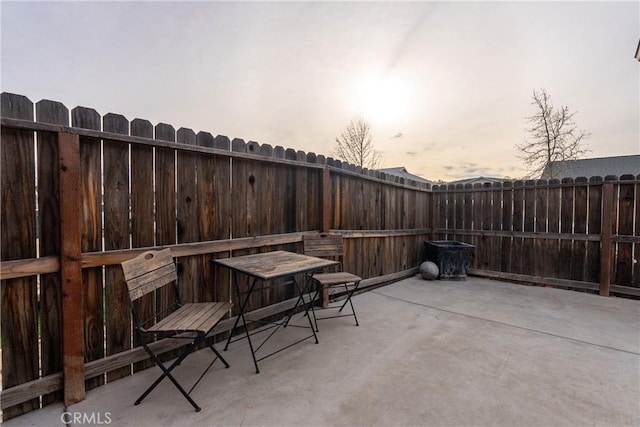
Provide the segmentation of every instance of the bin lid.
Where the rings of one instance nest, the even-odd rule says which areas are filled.
[[[434,246],[441,248],[475,248],[475,245],[473,245],[463,242],[443,240],[436,240],[434,241],[424,241],[425,245],[429,245]]]

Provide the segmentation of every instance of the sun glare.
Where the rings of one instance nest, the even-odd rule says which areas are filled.
[[[409,92],[406,82],[398,79],[390,78],[384,78],[382,79],[370,79],[362,83],[358,97],[359,103],[359,109],[364,118],[376,124],[392,124],[403,118],[408,113]]]

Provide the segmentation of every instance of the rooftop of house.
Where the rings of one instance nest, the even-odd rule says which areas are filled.
[[[480,176],[478,177],[467,178],[463,179],[449,182],[446,184],[455,184],[453,185],[461,184],[465,185],[466,184],[475,184],[480,183],[478,184],[493,183],[500,183],[506,180],[501,178]]]
[[[426,179],[417,175],[410,173],[405,167],[401,166],[402,167],[382,168],[377,170],[391,175],[398,176],[407,179],[416,180],[414,181],[432,184],[433,182]]]
[[[552,162],[545,168],[540,179],[554,179],[585,177],[599,176],[603,177],[610,175],[621,176],[627,174],[637,175],[640,174],[640,155],[630,155],[626,156],[617,156]]]

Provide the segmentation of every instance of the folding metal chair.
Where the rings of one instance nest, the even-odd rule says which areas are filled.
[[[359,324],[352,300],[352,296],[357,290],[362,279],[358,276],[354,274],[341,271],[336,272],[320,273],[312,275],[312,279],[316,286],[314,295],[311,304],[312,311],[316,328],[318,331],[317,321],[332,318],[349,316],[353,316],[357,327]],[[343,239],[341,235],[324,233],[309,235],[305,235],[303,239],[304,249],[305,255],[334,259],[340,262],[339,268],[341,269],[344,255]],[[329,297],[330,289],[340,288],[345,290],[346,299],[337,312],[341,313],[347,303],[351,306],[351,314],[342,314],[331,316],[317,317],[314,308],[315,302],[319,295],[322,294],[322,308],[336,308],[329,305]]]
[[[130,305],[136,331],[140,334],[142,345],[147,352],[162,371],[162,375],[134,402],[137,406],[163,379],[168,378],[197,411],[201,409],[189,395],[219,357],[227,369],[230,365],[210,343],[208,346],[216,356],[187,393],[171,373],[188,355],[199,349],[209,333],[229,311],[232,305],[228,302],[181,303],[176,283],[177,277],[176,269],[170,249],[155,251],[147,251],[132,259],[121,263],[129,293]],[[173,285],[176,295],[175,300],[167,307],[156,309],[154,315],[148,319],[140,320],[133,301],[168,285]],[[171,338],[190,340],[189,344],[184,347],[180,355],[167,367],[162,363],[145,338],[151,336],[159,338],[173,337]]]

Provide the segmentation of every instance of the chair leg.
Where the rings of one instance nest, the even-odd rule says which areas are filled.
[[[352,297],[353,293],[357,290],[358,287],[360,282],[356,282],[352,290],[350,291],[349,292],[347,284],[345,284],[345,288],[347,291],[347,296],[346,300],[342,305],[339,310],[339,312],[341,312],[348,302],[350,304],[352,311],[356,324],[356,326],[359,326],[359,324],[356,313],[355,309],[352,302]]]
[[[143,343],[143,346],[153,359],[158,366],[163,372],[149,388],[135,401],[134,405],[139,405],[159,384],[165,378],[169,379],[194,408],[198,413],[201,409],[171,374],[171,371],[183,361],[196,347],[191,343],[180,356],[171,364],[169,368],[166,368],[154,353],[150,349],[147,345]]]

